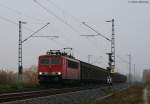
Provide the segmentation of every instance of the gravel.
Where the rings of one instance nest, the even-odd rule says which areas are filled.
[[[106,90],[109,88],[105,87],[106,88],[99,87],[101,88],[94,89],[84,90],[80,91],[72,92],[61,94],[54,95],[43,97],[35,98],[24,100],[20,100],[11,102],[1,103],[2,104],[84,104],[82,103],[97,99],[98,98],[100,98],[106,95]],[[125,87],[127,85],[118,85],[116,86],[115,86],[111,89],[120,89]]]

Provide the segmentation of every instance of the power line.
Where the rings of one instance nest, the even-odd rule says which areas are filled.
[[[64,46],[69,47],[71,46],[66,45],[66,44],[59,41],[58,43],[56,40],[51,40],[54,42],[58,45],[63,46],[61,47],[66,47]],[[73,48],[75,52],[82,54],[84,53],[79,52],[77,49]],[[85,53],[84,54],[85,56]]]
[[[22,13],[19,11],[15,9],[9,7],[5,5],[0,3],[0,5],[1,7],[12,11],[16,13],[21,15]]]
[[[59,6],[51,0],[47,0],[47,1],[58,9],[62,11],[62,13],[65,13],[71,16],[75,21],[75,22],[79,22],[78,23],[85,26],[85,22],[81,22],[80,19],[75,16],[74,16]],[[96,35],[79,35],[82,36],[98,36]],[[108,37],[102,36],[108,40],[111,40],[107,38]],[[98,35],[103,35],[99,33],[98,33]]]
[[[75,29],[69,24],[61,18],[58,16],[53,12],[48,9],[36,0],[33,1],[37,4],[38,4],[38,5],[49,13],[51,14],[60,21],[64,23],[66,25],[70,27],[71,29],[80,34],[79,31],[78,31]],[[53,3],[59,10],[60,8]],[[48,0],[49,2],[51,1],[49,0]],[[94,44],[94,46],[95,46],[95,45]],[[96,48],[97,50],[97,47]]]
[[[26,39],[22,40],[22,24],[26,24],[26,22],[19,21],[19,40],[18,44],[19,42],[18,47],[18,81],[22,83],[22,77],[23,69],[22,58],[23,60],[22,55],[22,47],[23,43],[32,37],[40,31],[50,24],[51,23],[48,23],[40,28],[41,29],[38,29],[34,32],[28,37]]]
[[[0,19],[10,23],[16,25],[17,25],[19,24],[7,18],[0,16]]]
[[[31,34],[31,35],[22,41],[22,43],[28,40],[28,39],[32,37],[37,33],[50,24],[51,23],[48,23],[36,31]]]
[[[43,38],[59,38],[59,36],[32,36],[34,39],[34,37],[37,38],[41,37],[40,38],[42,37]]]
[[[10,23],[18,26],[19,24],[10,19],[9,19],[5,17],[0,16],[1,21],[2,20]],[[31,32],[35,32],[33,30],[25,26],[24,25],[24,29],[25,29]],[[38,33],[36,34],[42,35],[44,34],[40,34]]]
[[[99,35],[107,40],[111,42],[111,39],[110,39],[103,35],[101,33],[94,29],[90,26],[84,22],[82,22],[83,25],[89,28],[95,32],[98,34],[96,35]]]
[[[37,1],[39,0],[35,0],[33,1],[37,4],[43,9],[47,12],[52,15],[56,18],[61,22],[68,26],[74,31],[80,34],[80,32],[76,30],[73,26],[69,24],[64,20],[60,17],[58,16],[53,12],[44,6],[39,2]],[[54,3],[50,0],[46,0],[52,3],[57,9],[61,9],[63,11],[65,10],[63,10]],[[109,39],[105,37],[108,41]],[[99,34],[97,35],[101,35],[103,34]],[[104,36],[103,35],[103,37],[104,37]],[[95,46],[95,45],[94,44],[94,46]],[[97,47],[96,48],[97,50]]]
[[[71,17],[76,21],[77,21],[82,24],[85,25],[97,33],[97,35],[100,35],[101,36],[112,43],[113,43],[113,41],[114,37],[112,40],[103,35],[96,30],[87,25],[85,22],[80,22],[77,18],[70,14]],[[62,13],[66,13],[69,14],[59,6],[57,5],[53,2],[51,1],[53,0],[48,0],[47,1],[51,3],[49,4],[51,4],[57,8],[58,9],[62,11]],[[89,36],[97,36],[95,35],[86,35]],[[112,63],[115,63],[115,58],[114,58],[114,62]],[[116,56],[114,55],[111,56],[114,57]],[[86,36],[84,35],[79,35],[82,36]],[[115,68],[115,64],[113,64],[114,66]],[[110,21],[109,20],[109,22],[110,22]],[[94,46],[95,46],[95,45],[94,44]],[[114,52],[114,54],[115,54],[115,53]]]
[[[58,19],[62,22],[67,24],[65,25],[68,25],[72,27],[72,26],[67,23],[67,22],[60,18],[56,15],[54,14],[56,13],[52,14],[56,17],[58,18],[56,19]],[[14,22],[7,19],[2,18],[4,19],[2,20],[8,21],[14,24],[18,25],[18,24]],[[15,11],[14,9],[14,13],[15,12],[18,14],[23,14],[19,11]],[[30,29],[25,27],[25,29],[26,29],[33,32],[34,31]],[[76,29],[75,31],[77,32]],[[93,46],[95,46],[94,44]],[[37,0],[35,0],[35,1],[36,1]],[[10,8],[9,7],[9,9],[10,9]],[[46,9],[46,8],[45,7],[45,9]],[[48,10],[48,9],[47,8],[47,10]],[[74,30],[74,29],[73,28],[73,30]],[[79,32],[78,31],[78,33],[79,33]],[[97,47],[96,48],[97,50]]]
[[[0,20],[1,19],[5,21],[18,26],[18,23],[17,23],[10,19],[0,16]],[[51,40],[54,42],[59,45],[65,47],[63,46],[68,46],[66,44],[58,42],[55,40]],[[85,55],[85,53],[80,52],[76,49],[74,47],[74,51],[77,53]],[[95,48],[96,49],[99,47],[96,47],[94,43],[93,44],[91,40],[87,38]],[[24,26],[25,29],[32,32],[34,31],[32,30],[31,29]],[[23,42],[27,40],[25,38],[25,40]],[[37,33],[37,34],[41,35],[38,33]],[[49,38],[48,36],[47,38]],[[33,37],[33,36],[32,35],[32,37]],[[34,35],[34,37],[35,37],[35,36]],[[38,36],[37,35],[37,37],[38,37]],[[44,36],[43,35],[43,37],[44,37]],[[29,37],[28,36],[28,38],[29,38]]]
[[[71,14],[59,6],[51,0],[47,0],[50,4],[56,7],[57,9],[63,11],[61,12],[69,15],[74,19],[74,20],[79,22],[80,23],[82,22],[76,17]]]
[[[0,20],[1,19],[5,21],[18,26],[18,23],[15,22],[7,18],[0,16]],[[33,30],[24,26],[25,29],[29,31],[33,32]],[[99,47],[96,47],[92,42],[91,44],[97,49]],[[65,44],[61,43],[62,44],[64,45],[61,46],[67,46]],[[92,41],[88,39],[90,42]],[[41,35],[38,33],[37,33],[37,34]],[[53,39],[53,41],[54,41],[54,40]],[[56,41],[55,42],[56,44]],[[58,43],[57,42],[57,44],[58,44]],[[59,45],[60,45],[61,44],[59,44]]]
[[[26,15],[28,14],[23,13],[20,11],[13,8],[7,6],[3,4],[0,4],[1,7],[11,11],[19,15],[21,15],[31,19],[34,20],[43,22],[44,21],[40,19],[36,17],[36,18],[32,16]]]
[[[37,1],[39,0],[32,0],[43,9],[49,14],[53,16],[58,20],[69,27],[75,32],[80,33],[79,31],[78,31],[71,25],[66,21],[64,20],[60,17],[55,14],[55,13],[44,6],[39,2]]]
[[[61,41],[58,42],[57,40],[53,40],[51,39],[54,43],[55,41],[55,45],[56,44],[63,47],[71,47],[73,46],[69,46],[65,43],[59,42]],[[78,49],[74,48],[73,48],[76,53],[85,55],[85,52],[78,51]],[[86,55],[88,55],[87,53]],[[48,39],[49,39],[49,38],[48,37]]]

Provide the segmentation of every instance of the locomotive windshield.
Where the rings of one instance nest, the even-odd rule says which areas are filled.
[[[61,64],[61,62],[59,58],[53,58],[50,60],[50,64]]]
[[[61,62],[60,58],[40,58],[40,59],[39,63],[45,65],[54,65],[61,64]]]
[[[39,62],[41,64],[43,64],[48,65],[50,62],[49,58],[41,58]]]

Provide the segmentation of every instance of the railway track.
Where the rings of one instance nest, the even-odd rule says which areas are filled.
[[[78,87],[68,88],[54,89],[49,89],[45,90],[35,91],[22,92],[10,93],[0,94],[0,103],[4,102],[8,102],[12,101],[21,100],[33,98],[39,97],[52,95],[65,93],[78,91],[97,88],[101,87],[99,86],[86,86],[84,87]]]

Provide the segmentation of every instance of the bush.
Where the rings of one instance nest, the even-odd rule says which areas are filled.
[[[16,82],[16,73],[15,73],[12,71],[4,70],[0,70],[0,84],[12,84]]]
[[[0,70],[0,88],[1,92],[3,90],[17,89],[18,85],[22,86],[22,88],[36,87],[38,84],[38,77],[37,68],[36,66],[32,66],[28,68],[25,68],[23,74],[23,78],[22,83],[18,83],[17,81],[18,77],[17,79],[18,75],[18,72],[11,71],[7,70]]]
[[[38,78],[37,67],[35,66],[31,66],[31,67],[24,69],[23,76],[23,83],[28,86],[34,86],[38,84]]]

